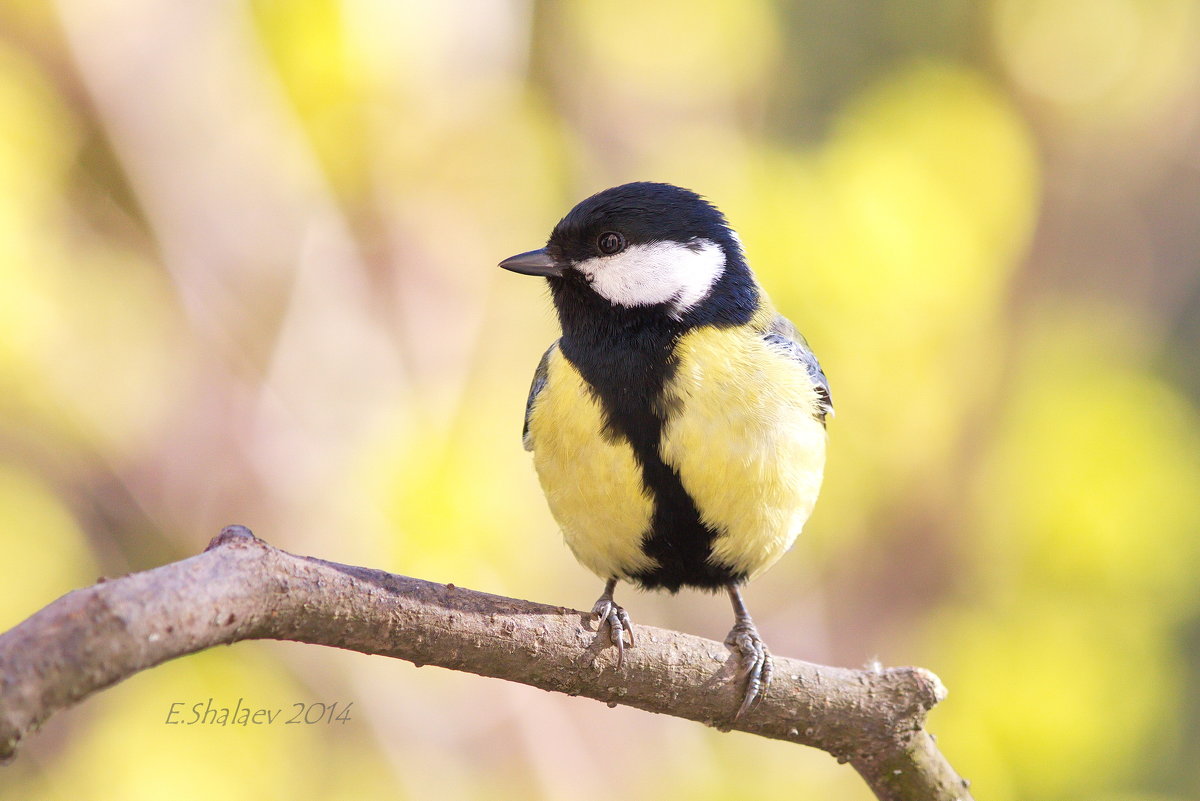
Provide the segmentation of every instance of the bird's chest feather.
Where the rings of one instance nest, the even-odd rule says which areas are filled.
[[[596,392],[585,380],[578,369],[556,348],[547,365],[547,382],[530,413],[530,436],[534,446],[534,464],[552,513],[562,529],[565,540],[581,563],[601,576],[625,576],[652,566],[652,561],[641,548],[653,514],[653,499],[644,484],[638,461],[629,440],[610,431],[608,416]]]
[[[769,567],[791,546],[815,504],[823,475],[826,439],[825,428],[814,416],[818,396],[805,369],[749,328],[700,328],[684,336],[673,351],[678,364],[664,390],[664,402],[671,411],[664,424],[660,450],[663,461],[676,470],[686,491],[695,501],[703,522],[719,533],[712,545],[712,559],[751,576]]]
[[[583,353],[582,369],[560,352],[551,354],[546,385],[533,410],[530,425],[537,470],[552,511],[576,557],[601,576],[635,576],[671,587],[677,577],[696,585],[717,585],[725,575],[749,576],[768,567],[791,545],[812,508],[821,479],[825,441],[824,428],[812,416],[815,393],[805,371],[749,328],[698,328],[656,353]],[[655,570],[671,574],[653,578]]]

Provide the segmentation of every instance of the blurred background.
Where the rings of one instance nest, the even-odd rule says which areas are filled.
[[[1200,798],[1200,10],[1195,0],[761,0],[629,2],[318,0],[4,0],[0,19],[0,630],[76,587],[198,553],[223,525],[238,522],[286,550],[574,608],[590,608],[602,584],[574,562],[548,514],[519,435],[529,377],[557,327],[543,286],[495,268],[501,258],[542,245],[556,219],[586,194],[633,179],[672,181],[708,195],[739,229],[759,278],[820,354],[836,400],[825,491],[802,539],[746,596],[774,652],[837,665],[920,664],[940,674],[951,693],[929,720],[946,754],[983,800],[1179,801]],[[288,643],[241,643],[151,669],[51,720],[0,776],[0,796],[25,799],[293,798],[602,799],[793,797],[863,801],[871,797],[853,771],[820,752],[399,661]],[[226,704],[353,703],[348,724],[223,729],[164,725],[172,702]],[[635,621],[723,639],[732,618],[723,596],[620,593]]]

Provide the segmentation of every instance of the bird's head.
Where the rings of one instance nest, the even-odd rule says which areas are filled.
[[[638,182],[607,189],[580,202],[555,227],[545,247],[505,259],[499,266],[515,272],[548,278],[561,317],[582,309],[655,316],[698,324],[708,322],[734,324],[744,322],[757,306],[757,288],[745,262],[738,239],[719,210],[696,193],[670,184]]]

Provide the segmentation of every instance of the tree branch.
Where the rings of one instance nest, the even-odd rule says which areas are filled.
[[[627,651],[625,667],[619,671],[606,637],[597,637],[590,614],[285,553],[259,540],[241,526],[228,527],[198,556],[75,591],[57,600],[0,637],[0,759],[12,758],[19,741],[53,714],[137,672],[176,657],[221,644],[263,638],[308,642],[439,666],[726,727],[741,698],[736,659],[719,642],[640,625],[636,647]],[[965,782],[954,773],[922,726],[926,714],[946,693],[938,678],[924,669],[849,670],[776,657],[773,682],[764,700],[732,728],[818,748],[854,765],[879,798],[888,801],[970,801]]]

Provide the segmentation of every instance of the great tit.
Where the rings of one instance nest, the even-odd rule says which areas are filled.
[[[826,443],[825,420],[833,412],[827,379],[808,344],[788,320],[776,312],[748,266],[739,239],[719,210],[693,191],[662,183],[636,182],[608,189],[579,202],[554,228],[545,247],[505,259],[498,266],[517,273],[546,277],[562,331],[536,368],[525,411],[523,435],[551,511],[576,559],[607,582],[592,612],[617,649],[618,667],[623,666],[626,633],[634,646],[630,617],[612,598],[619,580],[674,593],[682,587],[728,591],[736,621],[725,643],[738,655],[745,691],[734,721],[752,707],[771,683],[771,657],[742,600],[740,586],[772,565],[790,548],[813,509],[823,477]]]

